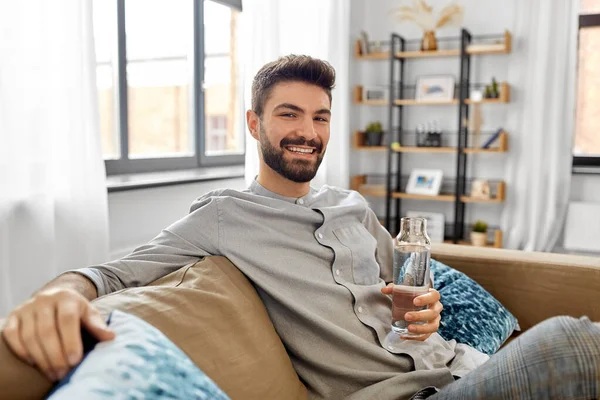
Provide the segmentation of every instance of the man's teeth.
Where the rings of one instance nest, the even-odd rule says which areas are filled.
[[[314,149],[307,149],[296,147],[288,147],[289,150],[295,152],[306,154],[310,154],[313,153]]]

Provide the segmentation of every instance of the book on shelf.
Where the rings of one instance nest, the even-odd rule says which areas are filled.
[[[482,146],[483,149],[488,149],[500,136],[503,131],[503,128],[499,128]]]

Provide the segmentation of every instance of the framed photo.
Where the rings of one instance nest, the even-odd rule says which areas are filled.
[[[472,182],[471,189],[471,197],[485,199],[491,199],[491,192],[490,183],[486,180],[477,179]]]
[[[454,95],[455,81],[453,76],[449,75],[438,75],[436,76],[422,76],[417,78],[415,99],[418,101],[450,101],[454,99]]]
[[[363,101],[372,100],[383,100],[387,101],[389,98],[389,89],[385,86],[363,86],[363,90],[362,97]]]
[[[428,195],[435,196],[439,194],[441,186],[443,174],[442,170],[415,169],[411,172],[406,189],[406,193]]]
[[[407,217],[420,217],[426,219],[427,223],[427,232],[432,242],[441,243],[444,241],[445,229],[445,219],[444,214],[438,213],[425,212],[417,211],[407,211],[406,214]]]

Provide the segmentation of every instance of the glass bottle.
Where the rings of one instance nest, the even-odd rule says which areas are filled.
[[[414,306],[414,298],[428,292],[430,287],[430,261],[431,243],[426,228],[426,219],[415,217],[403,217],[400,222],[400,230],[394,245],[393,268],[392,317],[392,330],[404,336],[417,337],[421,334],[413,334],[408,331],[409,322],[405,320],[405,313],[419,311],[427,308],[427,306]],[[424,322],[412,322],[416,324],[424,324]]]

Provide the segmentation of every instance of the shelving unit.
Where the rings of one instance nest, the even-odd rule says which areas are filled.
[[[391,34],[390,51],[373,53],[364,55],[360,53],[360,41],[356,42],[355,57],[359,60],[388,60],[390,65],[389,78],[389,100],[364,100],[362,96],[363,88],[359,85],[354,88],[354,103],[358,105],[373,106],[387,106],[389,111],[388,127],[398,127],[391,130],[389,142],[400,144],[370,148],[365,145],[365,133],[355,132],[353,136],[353,146],[356,150],[375,151],[387,150],[387,176],[385,184],[373,184],[368,182],[366,174],[352,177],[351,188],[366,196],[386,198],[384,226],[391,232],[398,231],[402,200],[416,200],[454,203],[454,215],[451,232],[446,241],[463,244],[469,244],[465,234],[470,230],[465,221],[465,209],[468,204],[486,204],[491,205],[504,203],[506,196],[506,186],[504,182],[496,182],[493,192],[493,197],[488,199],[471,197],[467,192],[467,165],[469,157],[476,154],[496,154],[508,152],[508,133],[502,132],[493,148],[469,147],[469,129],[465,122],[469,120],[469,107],[475,104],[490,105],[510,103],[511,86],[506,82],[499,82],[499,98],[474,101],[469,99],[469,88],[480,85],[470,83],[470,67],[472,55],[509,54],[512,48],[512,36],[507,30],[501,35],[472,36],[466,29],[462,29],[459,39],[460,47],[456,49],[443,49],[435,51],[407,51],[407,40],[396,34]],[[446,101],[420,101],[404,96],[410,86],[404,84],[404,74],[407,61],[414,58],[459,57],[460,75],[456,89],[457,97]],[[458,106],[458,138],[456,147],[417,147],[403,143],[403,108],[414,106]],[[453,190],[434,196],[412,194],[403,192],[401,184],[403,154],[454,154],[456,165],[455,184]],[[489,229],[488,247],[502,247],[502,232],[499,228]],[[494,43],[474,44],[474,38],[494,39]]]

